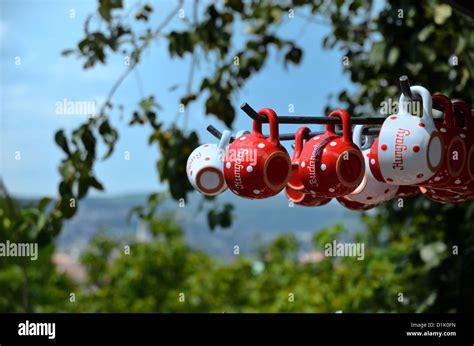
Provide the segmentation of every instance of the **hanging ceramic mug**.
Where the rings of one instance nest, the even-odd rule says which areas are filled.
[[[413,197],[419,194],[420,192],[420,190],[418,186],[404,185],[399,185],[397,191],[396,196],[399,197],[408,198]]]
[[[384,183],[375,179],[368,167],[370,165],[368,156],[371,149],[366,149],[362,152],[365,160],[366,170],[362,181],[353,192],[345,196],[347,199],[364,204],[371,204],[376,205],[392,199],[395,195],[398,189],[398,186]],[[354,129],[353,142],[360,147],[362,146],[362,133],[364,129],[369,127],[364,125],[357,125]]]
[[[455,181],[455,186],[451,186],[452,189],[463,193],[474,192],[474,115],[472,114],[470,106],[463,101],[453,102],[453,107],[455,115],[455,118],[463,120],[463,126],[460,130],[460,136],[466,147],[466,164],[457,181]]]
[[[455,122],[453,106],[449,98],[439,94],[432,97],[432,101],[442,105],[444,116],[444,122],[435,124],[444,144],[444,151],[445,153],[443,161],[440,167],[432,177],[421,185],[433,188],[452,188],[460,185],[462,181],[459,177],[463,171],[466,163],[466,145],[461,136],[462,132],[461,128],[455,126]]]
[[[298,205],[312,207],[317,206],[321,206],[327,204],[331,201],[331,198],[327,198],[319,196],[313,192],[306,193],[301,191],[295,190],[288,186],[286,186],[285,191],[287,198],[295,204]]]
[[[220,194],[227,188],[224,177],[223,170],[223,158],[231,137],[231,132],[226,129],[223,133],[218,145],[214,144],[204,144],[195,149],[188,158],[186,168],[188,179],[192,186],[198,191],[205,195],[212,196]]]
[[[337,198],[337,201],[343,206],[348,209],[356,211],[364,211],[372,209],[378,206],[378,204],[366,204],[351,200],[346,196],[342,196]]]
[[[347,112],[343,110],[335,110],[328,116],[331,118],[340,118],[342,123],[343,131],[343,136],[339,137],[335,132],[335,124],[327,124],[325,134],[320,136],[316,136],[306,142],[301,153],[299,163],[299,175],[307,191],[312,192],[321,197],[331,198],[345,195],[353,191],[359,184],[363,178],[365,169],[364,162],[360,149],[353,143],[352,138],[351,120]]]
[[[300,178],[298,169],[300,156],[304,145],[304,137],[311,132],[308,127],[303,127],[298,129],[295,135],[294,152],[291,161],[292,165],[292,169],[289,181],[287,186],[294,190],[303,192],[307,192]]]
[[[299,176],[299,160],[304,143],[304,138],[311,130],[307,127],[303,127],[298,129],[295,135],[295,147],[292,159],[292,171],[287,185],[285,191],[287,198],[295,204],[305,206],[320,206],[329,203],[331,199],[319,196],[313,192],[307,192]]]
[[[462,203],[468,200],[468,196],[464,196],[463,194],[444,189],[435,189],[423,186],[419,188],[423,195],[425,197],[435,202],[445,204],[455,204]]]
[[[421,183],[431,178],[441,166],[444,155],[443,141],[439,133],[436,129],[432,115],[432,99],[428,90],[420,86],[412,86],[410,89],[413,94],[421,96],[423,105],[423,114],[421,118],[410,114],[408,110],[408,103],[404,95],[400,95],[398,114],[390,116],[385,120],[380,131],[379,138],[375,141],[370,154],[370,168],[373,175],[379,181],[395,185],[412,185]]]
[[[224,160],[224,172],[226,182],[232,192],[242,197],[253,199],[258,199],[270,197],[279,193],[286,185],[289,179],[291,171],[291,162],[288,154],[285,148],[280,144],[279,137],[278,118],[275,112],[269,108],[264,108],[257,113],[267,117],[270,125],[270,136],[267,137],[262,134],[262,122],[257,120],[253,121],[253,132],[249,134],[241,136],[231,144]]]

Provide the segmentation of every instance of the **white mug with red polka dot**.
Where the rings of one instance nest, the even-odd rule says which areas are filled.
[[[196,190],[205,195],[214,196],[223,192],[227,187],[223,172],[223,162],[227,147],[231,137],[231,131],[225,130],[222,135],[219,144],[204,144],[195,149],[191,154],[188,159],[186,168],[188,179],[191,184]]]
[[[353,192],[345,196],[348,200],[368,205],[374,205],[382,203],[393,198],[398,190],[398,186],[378,181],[373,175],[370,170],[366,168],[365,172],[362,182],[358,186]],[[354,127],[353,139],[354,143],[360,147],[362,147],[362,132],[364,128],[369,127],[365,125],[358,125]],[[369,148],[362,151],[365,161],[366,167],[369,165],[369,161],[370,145]],[[368,140],[369,144],[370,140]]]
[[[384,121],[378,138],[374,143],[369,155],[369,167],[374,177],[379,181],[394,185],[409,185],[422,183],[432,177],[440,166],[444,156],[444,148],[442,139],[434,124],[432,113],[432,102],[431,95],[428,90],[420,86],[412,86],[411,90],[413,94],[421,96],[423,105],[423,114],[421,118],[410,114],[408,110],[408,102],[402,93],[399,102],[399,110],[398,114],[390,116]]]

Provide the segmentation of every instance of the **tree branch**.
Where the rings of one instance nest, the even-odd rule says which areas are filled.
[[[100,115],[103,115],[106,108],[110,103],[115,93],[119,87],[129,74],[133,71],[139,61],[135,58],[131,63],[131,64],[122,74],[114,84],[108,94],[106,101],[102,105],[100,109]],[[163,21],[157,28],[152,35],[152,39],[155,39],[169,23],[175,15],[182,7],[184,0],[180,0],[177,5],[168,15]],[[147,40],[140,47],[136,48],[134,52],[138,52],[140,53],[149,46],[151,40]]]

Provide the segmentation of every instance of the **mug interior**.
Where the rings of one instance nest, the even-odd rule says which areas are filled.
[[[305,197],[305,193],[295,190],[290,187],[287,187],[285,190],[288,199],[295,203],[302,202]]]
[[[458,156],[457,159],[451,158],[453,157],[448,158],[448,163],[447,167],[451,175],[455,177],[459,175],[464,167],[465,161],[465,147],[464,142],[457,135],[451,142],[448,149],[448,154],[451,155],[451,153],[457,153]]]
[[[427,159],[430,170],[433,172],[437,171],[441,164],[444,152],[442,139],[439,134],[433,133],[429,141],[428,146]]]
[[[196,177],[196,184],[201,191],[206,194],[213,194],[217,193],[221,191],[225,184],[224,179],[222,172],[218,169],[214,167],[206,167],[201,169],[198,173]]]
[[[299,175],[298,166],[298,164],[297,163],[293,163],[291,169],[290,180],[289,178],[288,184],[292,189],[299,190],[303,190],[304,188],[304,186]]]
[[[360,153],[353,149],[351,149],[346,151],[340,155],[337,161],[336,168],[336,172],[339,180],[343,185],[351,187],[358,184],[361,180],[364,173],[364,161]]]
[[[264,173],[264,178],[266,185],[270,188],[274,190],[278,190],[287,184],[289,178],[291,173],[291,164],[288,157],[282,152],[275,152],[269,156],[265,162]]]

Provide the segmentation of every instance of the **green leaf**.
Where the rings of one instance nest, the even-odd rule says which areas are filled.
[[[292,47],[287,53],[285,56],[285,66],[287,62],[291,62],[294,64],[299,64],[302,58],[303,52],[300,48],[296,47]]]
[[[459,55],[460,54],[463,52],[466,46],[467,41],[466,40],[462,35],[458,36],[458,40],[455,51],[455,54]]]
[[[127,215],[127,222],[130,222],[133,215],[136,215],[141,218],[142,217],[144,212],[144,208],[141,206],[136,206],[129,210],[129,211]]]
[[[375,69],[378,70],[380,65],[380,61],[384,59],[384,53],[386,45],[384,42],[378,42],[373,45],[372,49],[369,54],[368,59],[369,63],[373,66],[375,66]]]
[[[213,230],[219,226],[223,228],[227,228],[231,226],[232,222],[232,217],[233,205],[226,203],[221,210],[217,209],[213,209],[209,211],[207,216],[208,218],[208,224],[211,230]]]
[[[431,34],[435,31],[435,27],[433,24],[429,24],[420,31],[418,35],[418,40],[421,42],[423,42],[427,40]]]
[[[148,4],[148,3],[144,5],[143,8],[144,11],[150,13],[153,11],[153,6],[152,8],[151,4]]]
[[[68,56],[74,53],[76,51],[73,49],[65,49],[67,50],[63,50],[61,53],[62,56]]]
[[[122,8],[123,4],[122,5],[122,0],[99,0],[99,7],[98,11],[101,16],[105,21],[110,22],[111,18],[111,12],[113,9]]]
[[[48,218],[49,217],[45,214],[41,214],[38,219],[36,226],[39,231],[46,225]]]
[[[87,193],[90,185],[88,179],[83,177],[80,177],[78,183],[78,198],[80,199],[84,197]]]
[[[155,207],[157,205],[158,201],[159,194],[157,193],[153,193],[148,196],[148,203],[150,207]]]
[[[71,207],[70,204],[70,199],[74,197],[71,195],[66,195],[68,196],[63,196],[60,201],[59,209],[61,210],[63,216],[67,219],[71,218],[76,213],[77,207]]]
[[[64,181],[62,181],[59,185],[59,192],[61,196],[63,196],[72,195],[72,191],[71,186],[70,184]]]
[[[452,7],[447,4],[440,4],[435,6],[434,18],[434,22],[439,25],[441,25],[445,23],[448,18],[452,15]]]
[[[225,6],[229,7],[236,11],[240,13],[242,13],[244,9],[244,2],[241,0],[225,0],[224,5],[225,3]]]
[[[192,101],[196,100],[197,96],[197,95],[193,93],[188,95],[187,95],[182,98],[181,98],[180,102],[185,106],[189,104]]]
[[[397,47],[392,47],[390,50],[388,57],[388,64],[392,66],[397,62],[400,55],[400,49]]]
[[[104,189],[103,185],[94,177],[92,176],[91,175],[88,179],[88,184],[98,190],[103,191]]]
[[[41,199],[38,204],[38,210],[42,212],[44,211],[51,201],[51,198],[45,197]]]
[[[155,103],[154,96],[150,96],[147,98],[145,98],[140,101],[139,106],[145,111],[149,110],[153,107]]]
[[[70,155],[70,153],[68,145],[67,140],[64,134],[64,130],[60,130],[56,132],[55,137],[55,141],[58,146],[67,154]]]

